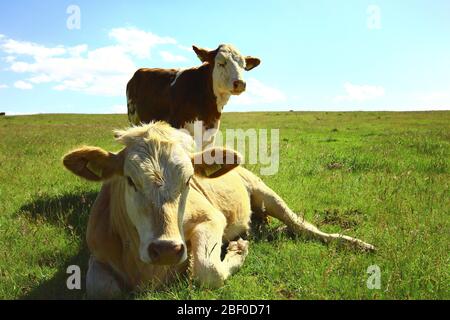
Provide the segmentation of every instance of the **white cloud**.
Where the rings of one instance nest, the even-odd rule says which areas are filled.
[[[24,90],[28,90],[33,88],[33,85],[27,82],[21,80],[14,82],[14,87],[18,89]]]
[[[8,85],[4,84],[0,84],[0,89],[5,89],[9,87]]]
[[[109,37],[116,42],[112,45],[91,49],[85,44],[80,44],[72,47],[64,46],[53,46],[49,47],[39,44],[26,41],[20,41],[0,36],[0,50],[9,55],[4,59],[9,65],[7,70],[27,76],[17,85],[22,88],[29,88],[39,84],[47,83],[51,84],[53,89],[58,91],[71,90],[95,95],[114,96],[124,96],[127,82],[136,70],[135,58],[149,58],[153,47],[160,45],[178,45],[175,39],[168,37],[161,37],[152,33],[134,28],[114,28],[109,33]],[[173,61],[184,61],[182,56],[178,56],[167,51],[164,57]],[[23,59],[24,56],[33,58],[27,60]]]
[[[385,95],[385,91],[382,86],[364,85],[357,85],[347,82],[343,85],[346,92],[346,95],[336,97],[334,100],[338,102],[343,101],[356,101],[360,102],[370,100],[381,97]]]
[[[29,81],[35,84],[47,83],[52,81],[52,77],[46,74],[42,74],[35,76],[28,79],[28,81]]]
[[[49,48],[41,45],[30,42],[24,41],[18,41],[11,39],[6,39],[1,45],[2,50],[8,54],[23,55],[28,55],[36,58],[37,59],[56,56],[62,55],[66,53],[66,49],[62,46],[53,47]]]
[[[232,100],[233,104],[239,105],[243,105],[248,106],[253,105],[257,106],[262,105],[273,104],[271,105],[284,103],[288,100],[284,93],[280,90],[267,85],[258,80],[254,78],[250,78],[246,80],[247,84],[247,88],[245,92],[238,96],[233,96]]]
[[[68,47],[68,51],[71,56],[79,57],[82,53],[84,53],[88,51],[88,46],[85,44],[81,44],[83,45],[79,45],[69,48]]]
[[[8,63],[11,63],[15,61],[16,59],[16,57],[14,56],[7,56],[3,58],[4,61]]]
[[[88,51],[86,55],[82,56],[71,55],[60,57],[48,57],[30,62],[16,61],[11,63],[10,70],[19,73],[31,74],[27,81],[37,84],[44,83],[55,83],[54,89],[59,90],[68,90],[79,91],[92,94],[111,96],[118,96],[123,95],[125,86],[131,74],[137,69],[132,59],[123,52],[120,47],[110,46]]]
[[[150,32],[148,32],[134,28],[129,27],[127,28],[115,28],[110,31],[109,36],[117,41],[120,46],[127,52],[132,54],[140,58],[150,58],[151,49],[157,45],[166,44],[175,44],[178,42],[174,39],[169,37],[161,37]]]
[[[160,55],[164,61],[169,62],[184,62],[188,60],[186,57],[179,55],[175,55],[170,52],[166,51],[159,51]]]

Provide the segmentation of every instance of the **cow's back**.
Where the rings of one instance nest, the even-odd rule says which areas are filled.
[[[159,120],[168,121],[171,112],[170,85],[175,79],[177,73],[177,69],[143,68],[136,71],[128,83],[126,91],[127,97],[127,104],[129,121],[134,125],[138,125],[142,122],[146,123]]]

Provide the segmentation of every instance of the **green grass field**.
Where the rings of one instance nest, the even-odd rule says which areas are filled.
[[[242,269],[218,290],[201,289],[185,278],[157,292],[145,292],[129,297],[140,299],[449,299],[450,261],[450,205],[449,196],[450,116],[449,112],[380,113],[376,112],[333,113],[292,112],[286,113],[228,113],[223,116],[222,128],[280,128],[280,166],[277,175],[262,177],[264,181],[283,197],[292,209],[327,231],[344,232],[373,244],[379,249],[375,254],[361,253],[302,239],[294,239],[283,233],[274,232],[279,224],[275,221],[265,230],[254,235],[250,245],[250,253]],[[0,298],[7,299],[85,298],[84,290],[69,291],[66,287],[66,267],[77,263],[85,276],[88,255],[84,239],[89,210],[101,185],[83,181],[66,171],[61,164],[61,156],[71,149],[84,144],[100,146],[115,152],[121,147],[112,139],[112,129],[127,126],[126,115],[38,115],[34,116],[0,117]],[[381,289],[367,289],[367,267],[377,264],[381,270]],[[255,173],[259,172],[259,165],[247,165]]]

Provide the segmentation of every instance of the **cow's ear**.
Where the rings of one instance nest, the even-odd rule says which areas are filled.
[[[211,59],[211,53],[209,50],[197,47],[198,46],[193,45],[192,47],[197,56],[200,60],[202,62],[209,62]]]
[[[242,161],[241,155],[237,152],[233,150],[228,149],[219,147],[212,147],[214,148],[207,149],[202,152],[196,153],[192,156],[192,162],[194,167],[195,173],[201,176],[212,178],[218,177],[228,172],[239,165]]]
[[[63,157],[63,164],[67,169],[76,175],[91,181],[99,181],[107,179],[117,174],[123,174],[123,151],[117,154],[111,153],[97,147],[81,147],[70,152]]]
[[[245,58],[246,64],[245,70],[248,71],[249,71],[258,66],[261,62],[261,60],[255,57],[248,56]]]

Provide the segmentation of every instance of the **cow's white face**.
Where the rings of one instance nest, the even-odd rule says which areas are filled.
[[[193,46],[194,50],[201,61],[210,63],[213,67],[212,72],[213,89],[217,98],[221,95],[238,95],[245,91],[246,87],[246,84],[243,77],[243,72],[251,70],[260,64],[260,60],[257,58],[249,56],[243,56],[234,46],[227,44],[222,44],[215,50],[211,51]]]
[[[193,165],[188,154],[180,145],[168,142],[142,139],[137,141],[132,145],[128,146],[123,169],[126,182],[125,200],[128,216],[138,232],[140,241],[140,257],[143,262],[162,264],[178,264],[186,259],[186,246],[182,227],[190,180],[194,173]]]
[[[118,155],[96,147],[85,147],[74,150],[64,157],[64,166],[75,174],[89,180],[98,181],[118,177],[113,183],[117,183],[120,188],[120,194],[111,194],[112,197],[119,197],[132,224],[136,228],[139,238],[139,255],[141,260],[146,263],[170,265],[181,263],[186,260],[187,254],[186,244],[184,239],[183,222],[190,183],[194,173],[209,177],[217,177],[227,172],[239,164],[240,158],[234,151],[219,148],[215,148],[199,153],[193,153],[195,147],[193,139],[190,135],[165,123],[159,122],[116,132],[116,139],[126,146]],[[202,160],[211,151],[215,154],[216,158],[221,157],[228,160],[208,164]],[[123,209],[111,208],[112,212]]]
[[[221,45],[214,59],[214,67],[212,75],[214,92],[222,94],[226,93],[236,95],[238,95],[245,91],[246,84],[243,78],[243,74],[246,65],[245,58],[235,49],[231,46],[227,45]]]

